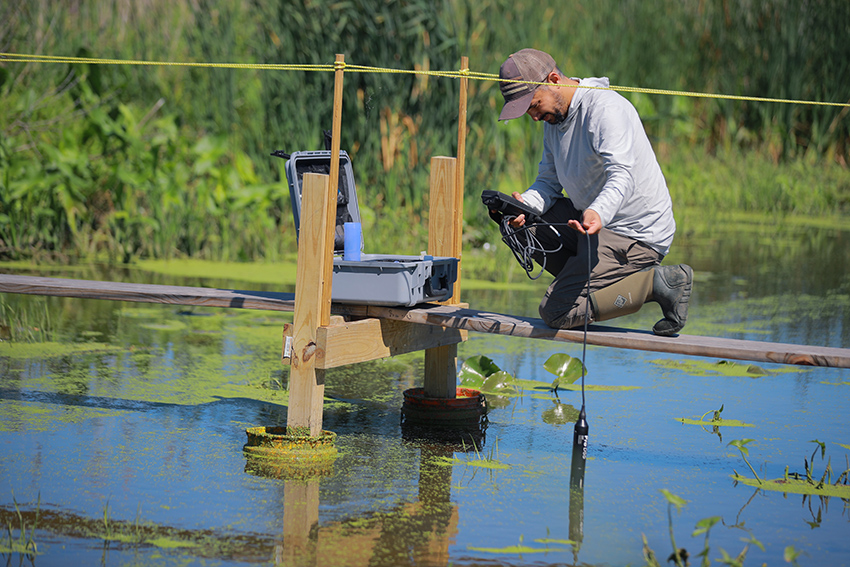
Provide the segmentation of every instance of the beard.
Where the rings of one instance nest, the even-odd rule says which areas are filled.
[[[559,93],[555,91],[554,95],[556,106],[552,113],[550,113],[551,117],[550,123],[556,125],[565,121],[568,107],[564,97]]]
[[[558,111],[554,111],[556,112],[550,113],[551,118],[548,122],[554,125],[557,125],[565,121],[566,117],[565,113]]]

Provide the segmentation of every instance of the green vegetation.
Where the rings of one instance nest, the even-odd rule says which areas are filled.
[[[752,427],[752,424],[745,423],[739,420],[725,419],[721,416],[725,406],[722,403],[720,408],[716,410],[710,410],[697,419],[683,418],[674,418],[678,421],[682,422],[683,424],[700,425],[710,425],[716,430],[719,426],[734,427]],[[706,422],[705,418],[709,413],[713,413],[713,417]]]
[[[34,556],[39,554],[37,543],[34,541],[35,531],[38,525],[41,499],[39,494],[38,499],[30,524],[29,517],[25,520],[24,515],[17,501],[13,495],[14,516],[17,520],[17,536],[13,535],[13,524],[12,515],[9,513],[5,519],[5,524],[7,536],[5,541],[0,540],[0,554],[5,554],[11,556],[11,554],[17,554],[28,557],[32,563]],[[11,562],[11,557],[9,557],[7,562]]]
[[[296,249],[282,162],[270,152],[322,149],[323,134],[332,124],[332,73],[138,65],[5,62],[0,67],[0,257],[69,262],[95,258],[121,264],[144,258],[188,258],[280,261]],[[494,73],[508,52],[529,45],[551,51],[568,74],[606,76],[616,85],[845,103],[850,45],[846,41],[850,4],[841,0],[823,0],[814,7],[801,0],[761,0],[746,3],[573,1],[557,9],[541,3],[469,0],[275,3],[231,0],[60,3],[11,0],[0,7],[0,52],[182,63],[330,64],[339,52],[352,64],[419,71],[458,70],[461,55],[468,55],[472,71]],[[638,108],[657,150],[680,216],[690,207],[718,212],[749,211],[839,217],[850,209],[850,179],[847,174],[850,134],[847,108],[626,93]],[[353,155],[368,248],[374,252],[420,251],[426,241],[429,158],[456,154],[458,80],[424,75],[350,72],[346,74],[341,145]],[[470,248],[495,240],[495,230],[481,210],[478,195],[484,187],[511,192],[532,180],[540,149],[539,127],[525,120],[502,126],[494,120],[501,98],[495,82],[471,80],[469,94],[466,175],[465,234]]]
[[[657,359],[650,362],[658,366],[664,368],[680,370],[695,376],[719,376],[759,378],[779,373],[800,372],[796,367],[779,367],[768,371],[754,364],[739,363],[725,360],[714,361],[692,360]]]
[[[818,496],[825,499],[831,496],[840,498],[845,501],[850,497],[850,460],[845,456],[847,468],[839,474],[833,483],[833,471],[830,458],[827,462],[822,474],[819,479],[814,472],[814,459],[820,449],[821,460],[825,459],[826,448],[825,443],[817,440],[811,440],[817,445],[809,459],[804,459],[804,473],[790,472],[787,465],[783,478],[771,479],[760,479],[747,461],[745,456],[747,451],[744,445],[752,440],[747,439],[739,441],[733,441],[729,444],[738,447],[745,461],[753,473],[755,479],[746,478],[736,472],[733,476],[735,481],[762,489],[809,496]],[[843,447],[848,448],[844,445],[837,444]]]
[[[660,561],[655,552],[649,545],[647,538],[643,535],[643,549],[645,565],[649,567],[658,567],[672,563],[678,567],[685,567],[690,564],[689,560],[690,554],[686,548],[677,546],[674,534],[672,511],[675,506],[677,513],[686,505],[687,501],[665,489],[660,489],[668,505],[668,525],[670,541],[673,549],[666,562]],[[713,563],[709,556],[711,549],[709,543],[709,535],[712,528],[723,520],[718,516],[711,516],[698,521],[692,534],[693,537],[705,534],[703,549],[696,555],[700,560],[701,567],[708,567]],[[742,540],[745,544],[737,556],[731,556],[724,548],[719,548],[720,557],[715,559],[714,562],[736,567],[742,567],[751,545],[755,545],[765,552],[765,546],[751,534],[748,538]],[[792,545],[785,548],[784,556],[795,560],[798,555]]]

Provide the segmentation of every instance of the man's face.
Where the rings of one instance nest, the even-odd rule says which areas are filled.
[[[559,124],[565,120],[568,108],[568,104],[560,92],[559,88],[546,85],[537,88],[531,102],[529,108],[526,112],[534,121],[543,121],[553,124]]]

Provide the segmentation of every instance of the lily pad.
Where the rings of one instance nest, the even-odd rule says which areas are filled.
[[[482,392],[504,395],[516,394],[517,390],[513,384],[514,379],[509,373],[500,370],[486,378],[480,387]]]
[[[487,377],[502,370],[491,359],[483,355],[478,355],[465,360],[458,374],[458,377],[461,385],[472,388],[480,388]]]
[[[564,353],[556,353],[549,357],[543,366],[549,372],[555,375],[556,377],[552,384],[553,388],[572,384],[581,378],[583,371],[586,376],[586,369],[582,364],[581,360]]]

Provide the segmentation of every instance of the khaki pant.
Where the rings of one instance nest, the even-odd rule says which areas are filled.
[[[559,224],[555,228],[559,235],[546,225],[530,229],[545,250],[559,250],[547,254],[537,253],[533,254],[534,260],[555,277],[539,305],[539,314],[546,324],[554,328],[571,328],[583,325],[586,311],[589,307],[587,293],[588,263],[588,237],[566,226],[568,219],[581,219],[581,211],[577,210],[569,199],[564,198],[557,201],[543,217],[545,221]],[[664,256],[643,243],[614,233],[603,228],[599,233],[590,237],[590,266],[591,270],[590,293],[598,291],[634,273],[660,264]]]

